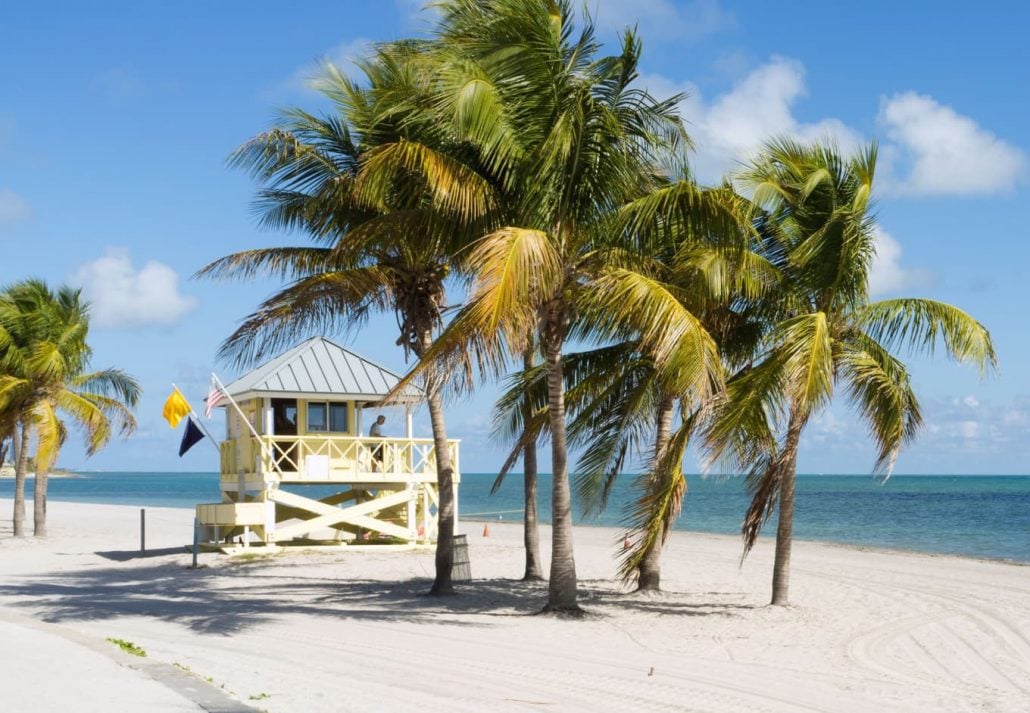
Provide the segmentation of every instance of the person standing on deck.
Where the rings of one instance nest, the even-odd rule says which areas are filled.
[[[380,444],[375,446],[372,452],[372,469],[374,472],[382,469],[383,453],[383,445]],[[369,433],[369,437],[374,438],[383,438],[382,427],[386,420],[384,415],[379,415],[370,428]]]

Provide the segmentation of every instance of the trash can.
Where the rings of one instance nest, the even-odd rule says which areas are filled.
[[[451,574],[453,582],[467,582],[471,581],[471,575],[468,544],[466,535],[462,534],[456,534],[453,538],[453,553],[452,570]]]

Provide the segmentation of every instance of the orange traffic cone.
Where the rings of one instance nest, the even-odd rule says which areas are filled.
[[[484,537],[488,537],[490,536],[489,525],[487,522],[484,526],[482,536]]]

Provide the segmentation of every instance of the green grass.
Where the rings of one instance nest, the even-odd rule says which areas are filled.
[[[120,647],[125,652],[132,655],[140,657],[146,657],[147,655],[146,651],[132,642],[126,640],[109,637],[106,640]]]
[[[265,699],[270,698],[270,694],[262,692],[248,696],[248,700],[261,700]]]

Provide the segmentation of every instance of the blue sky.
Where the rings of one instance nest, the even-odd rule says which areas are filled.
[[[124,367],[145,387],[138,434],[87,461],[78,442],[69,442],[61,458],[62,466],[131,470],[214,470],[218,465],[211,447],[199,445],[181,461],[176,455],[179,436],[158,415],[173,380],[198,404],[213,368],[227,381],[233,372],[213,362],[217,345],[276,283],[228,284],[191,281],[192,273],[212,259],[245,248],[296,243],[302,238],[258,230],[249,209],[255,185],[224,165],[230,150],[273,123],[278,108],[325,106],[306,85],[321,57],[345,65],[369,43],[423,32],[429,21],[415,0],[351,1],[286,6],[269,2],[169,3],[24,3],[4,8],[0,29],[0,267],[3,284],[29,276],[80,285],[94,304],[94,365]],[[1030,373],[1023,367],[1028,349],[1024,265],[1030,257],[1025,223],[1030,129],[1026,121],[1030,55],[1023,35],[1030,12],[1021,2],[991,3],[989,13],[963,3],[834,3],[637,0],[631,3],[602,0],[590,4],[606,40],[627,24],[637,24],[644,41],[643,79],[655,93],[689,92],[682,109],[698,146],[696,165],[702,177],[713,181],[769,135],[786,133],[808,138],[830,135],[847,147],[876,137],[883,148],[877,187],[881,236],[874,286],[878,295],[913,294],[957,303],[991,329],[1002,361],[1000,374],[982,383],[974,371],[918,355],[910,361],[928,424],[919,441],[899,458],[898,473],[1026,473],[1030,446]],[[867,473],[875,457],[864,431],[841,402],[808,428],[799,467],[806,472]],[[449,435],[463,439],[463,470],[490,471],[502,461],[502,447],[486,441],[494,387],[487,384],[475,398],[449,405]],[[398,372],[405,368],[389,316],[342,342]]]

